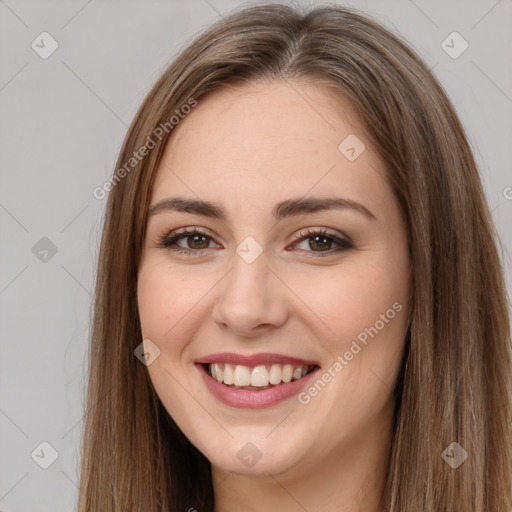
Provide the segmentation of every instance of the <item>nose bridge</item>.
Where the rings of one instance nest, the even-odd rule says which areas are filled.
[[[243,241],[237,248],[237,254],[234,255],[232,267],[219,291],[214,308],[214,318],[217,323],[225,325],[236,331],[246,334],[261,324],[281,325],[287,316],[281,288],[273,282],[275,278],[268,267],[269,263],[267,255],[256,247],[250,240],[245,243]]]
[[[240,255],[239,251],[240,246],[233,258],[233,267],[227,280],[228,282],[225,290],[224,297],[228,301],[233,300],[242,309],[250,306],[254,312],[263,307],[264,303],[270,299],[268,291],[269,281],[268,259],[266,254],[261,254],[254,258],[252,254],[250,259]]]
[[[231,274],[231,280],[235,289],[238,288],[243,292],[249,291],[253,287],[254,294],[263,297],[266,293],[266,289],[268,282],[268,276],[269,272],[268,267],[269,261],[266,253],[264,255],[262,250],[260,254],[256,254],[250,246],[246,253],[243,248],[247,249],[247,245],[240,244],[237,248],[237,253],[233,260],[233,268]]]

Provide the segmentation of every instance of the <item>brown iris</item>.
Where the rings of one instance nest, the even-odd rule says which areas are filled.
[[[315,236],[310,239],[310,241],[309,245],[311,249],[316,249],[320,248],[320,250],[324,250],[325,249],[327,250],[331,248],[330,245],[332,244],[332,240],[328,237],[324,236]],[[325,247],[326,242],[329,246],[330,247]],[[323,243],[318,243],[319,240],[323,241],[321,242]]]
[[[208,248],[209,242],[209,240],[207,236],[201,234],[197,234],[195,235],[189,235],[187,238],[187,245],[192,249],[199,249]],[[195,246],[197,242],[197,247],[191,247],[190,242],[189,244],[190,239],[193,239],[193,243]],[[197,241],[201,239],[203,239],[203,243],[201,243]]]

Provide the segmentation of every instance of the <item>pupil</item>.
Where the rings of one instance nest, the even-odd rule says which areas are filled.
[[[206,238],[204,235],[193,235],[192,237],[193,241],[193,245],[204,245],[204,240],[205,242]],[[201,239],[203,239],[203,243],[201,244],[202,243],[197,241]],[[206,244],[207,246],[207,241]],[[194,248],[193,246],[192,248]],[[189,245],[190,247],[190,244]]]
[[[313,243],[310,242],[310,248],[314,249],[314,245],[318,246],[317,247],[317,249],[319,245],[323,245],[326,243],[330,242],[330,239],[326,238],[328,237],[323,237],[317,236],[312,239],[313,241]],[[324,242],[321,244],[320,244],[316,241],[321,240]],[[323,248],[325,249],[325,245]]]

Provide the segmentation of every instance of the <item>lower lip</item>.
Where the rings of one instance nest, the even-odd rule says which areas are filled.
[[[283,383],[271,388],[259,391],[230,388],[224,384],[220,383],[209,375],[202,364],[196,364],[196,365],[208,389],[220,402],[233,407],[254,409],[258,409],[273,406],[298,394],[312,378],[319,368],[317,368],[302,378],[288,383]]]

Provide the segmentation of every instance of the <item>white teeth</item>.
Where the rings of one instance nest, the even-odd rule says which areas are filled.
[[[224,373],[223,377],[224,383],[230,385],[234,384],[234,376],[233,369],[232,365],[228,364],[224,364]]]
[[[280,384],[281,380],[281,366],[277,364],[273,364],[270,369],[269,376],[269,383],[273,385],[275,385]]]
[[[234,384],[237,386],[247,386],[251,385],[251,373],[249,368],[245,366],[237,365],[234,372]]]
[[[268,386],[269,380],[269,375],[267,370],[265,366],[256,366],[253,370],[251,376],[251,380],[250,385],[256,387],[261,387]]]
[[[287,365],[284,365],[282,371],[282,375],[281,377],[283,382],[287,383],[291,381],[292,380],[293,372],[293,366],[289,364],[285,364]]]
[[[300,379],[302,376],[302,367],[296,367],[293,372],[292,375],[292,379],[297,380],[295,379]]]
[[[306,365],[297,366],[289,364],[282,365],[278,364],[272,364],[269,369],[267,365],[259,365],[253,368],[241,365],[237,365],[217,363],[211,363],[209,366],[209,373],[216,381],[230,386],[243,387],[266,388],[284,383],[288,383],[294,380],[298,380],[307,374],[310,368]]]
[[[214,363],[212,366],[212,376],[219,382],[223,382],[224,377],[224,373],[220,368],[220,367],[218,363]]]

